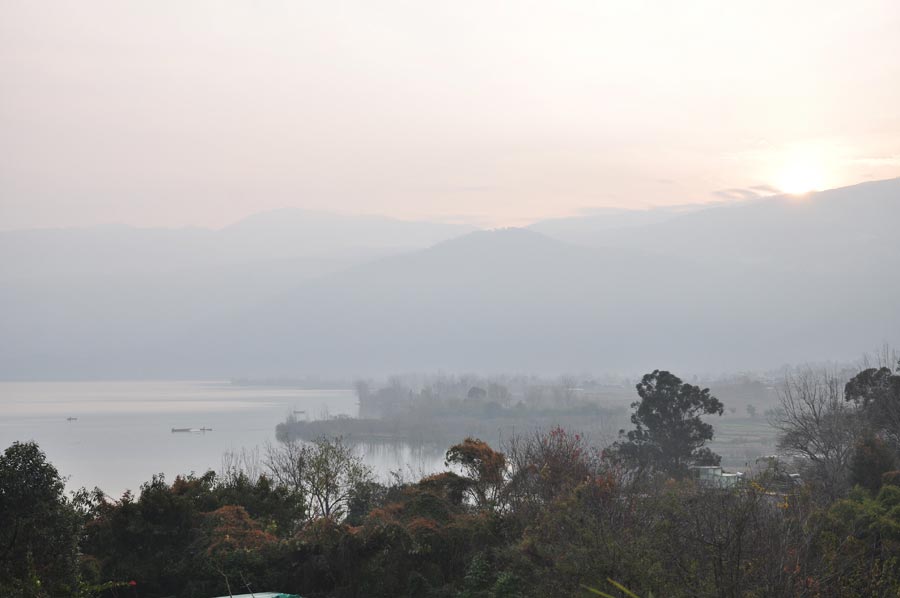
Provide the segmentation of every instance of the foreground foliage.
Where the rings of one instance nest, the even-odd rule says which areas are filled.
[[[77,585],[77,561],[79,518],[74,506],[64,495],[64,484],[57,471],[46,459],[35,443],[16,443],[4,451],[0,459],[0,596],[19,596],[62,595],[74,593]]]
[[[686,474],[713,432],[694,417],[721,412],[721,405],[705,391],[685,384],[664,371],[645,376],[634,434],[624,440],[645,446],[632,461],[625,450],[600,451],[561,427],[514,437],[499,451],[480,439],[467,438],[447,450],[447,470],[417,480],[378,484],[350,449],[336,439],[271,448],[261,468],[232,467],[223,472],[147,481],[138,492],[113,499],[96,490],[65,498],[60,476],[34,444],[13,444],[0,459],[0,594],[7,596],[123,596],[122,588],[141,596],[211,596],[276,588],[314,598],[398,597],[471,598],[606,596],[745,598],[780,597],[884,597],[900,595],[900,482],[892,421],[882,416],[880,428],[860,428],[857,421],[892,408],[893,378],[865,371],[845,403],[838,387],[808,380],[789,389],[796,410],[779,420],[786,426],[782,441],[800,450],[815,445],[842,447],[827,458],[805,460],[805,484],[799,485],[776,461],[732,489],[700,485]]]

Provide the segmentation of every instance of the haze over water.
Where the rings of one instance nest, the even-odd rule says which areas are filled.
[[[236,386],[224,381],[145,381],[105,382],[0,382],[0,445],[7,446],[16,441],[35,440],[64,477],[68,476],[68,489],[99,487],[114,498],[127,489],[135,491],[154,474],[164,473],[170,482],[178,474],[220,469],[224,452],[259,447],[261,452],[266,443],[275,443],[275,426],[292,411],[305,411],[311,419],[334,415],[357,415],[357,398],[352,390],[303,389]],[[427,468],[432,464],[410,447],[361,447],[377,476],[385,476],[389,471],[406,468],[407,463]],[[173,433],[171,428],[202,428],[213,428],[209,433]]]

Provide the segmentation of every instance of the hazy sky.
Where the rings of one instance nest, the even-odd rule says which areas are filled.
[[[900,1],[868,1],[543,1],[250,1],[0,0],[0,229],[119,222],[141,225],[223,225],[255,211],[288,206],[506,225],[603,206],[636,207],[734,199],[776,189],[795,191],[900,176]]]

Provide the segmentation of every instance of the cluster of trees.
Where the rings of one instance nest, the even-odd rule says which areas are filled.
[[[359,401],[359,417],[339,416],[310,421],[291,415],[276,428],[276,436],[280,441],[298,440],[313,441],[324,436],[350,438],[357,442],[399,441],[427,446],[438,454],[447,446],[468,435],[475,436],[496,444],[517,430],[539,427],[548,428],[556,425],[583,429],[594,442],[601,443],[615,437],[616,430],[628,418],[624,408],[598,400],[597,382],[564,377],[554,381],[525,377],[482,378],[475,376],[437,376],[423,379],[391,378],[385,386],[377,387],[365,381],[356,381],[355,388]]]
[[[770,423],[779,430],[779,449],[783,454],[793,457],[804,478],[824,500],[832,501],[847,495],[849,490],[857,485],[874,492],[881,488],[883,475],[896,469],[900,463],[900,362],[896,371],[888,366],[864,369],[846,382],[838,373],[809,369],[788,376],[781,393],[781,407],[769,413]]]
[[[545,379],[532,376],[499,376],[485,377],[473,375],[437,375],[422,377],[418,376],[392,377],[380,386],[371,381],[357,380],[354,385],[360,404],[360,417],[390,419],[404,416],[410,409],[437,414],[450,414],[466,412],[479,416],[487,415],[509,409],[537,412],[549,410],[569,409],[593,402],[624,399],[630,398],[631,381],[613,379],[602,381],[585,376],[563,376],[553,379]]]
[[[788,380],[777,415],[783,449],[797,457],[805,484],[786,486],[778,461],[734,488],[706,487],[689,476],[690,466],[718,461],[705,446],[714,433],[709,419],[722,414],[723,405],[709,391],[686,383],[665,370],[650,373],[638,384],[631,429],[604,450],[590,445],[583,436],[558,427],[514,436],[499,451],[482,440],[467,438],[446,451],[446,470],[420,479],[378,483],[353,451],[339,440],[281,444],[257,459],[231,459],[223,472],[177,478],[170,484],[160,476],[143,485],[139,493],[113,500],[98,491],[66,497],[59,476],[34,444],[13,444],[0,459],[0,594],[5,596],[124,595],[122,587],[141,596],[205,596],[276,589],[313,597],[379,597],[487,598],[590,595],[591,589],[622,597],[610,579],[640,596],[740,598],[757,597],[888,597],[900,593],[900,473],[897,469],[900,373],[887,367],[864,370],[843,386],[834,378],[809,373]]]

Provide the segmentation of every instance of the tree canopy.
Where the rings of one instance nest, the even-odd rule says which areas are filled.
[[[627,433],[621,432],[625,439],[616,444],[615,448],[622,457],[646,467],[653,467],[671,475],[682,476],[690,465],[713,465],[719,463],[720,457],[704,446],[713,436],[713,426],[702,419],[704,415],[723,415],[723,404],[706,389],[686,383],[668,371],[655,370],[644,376],[636,387],[640,400],[633,403],[634,412],[630,418],[635,428]]]
[[[78,530],[80,526],[79,514],[64,494],[64,482],[54,466],[48,462],[45,455],[34,442],[14,442],[0,457],[0,596],[27,596],[64,595],[74,593],[77,581]]]
[[[887,367],[865,369],[848,381],[844,390],[844,399],[859,407],[873,429],[884,435],[886,440],[892,444],[895,449],[900,449],[900,370],[896,373]]]

